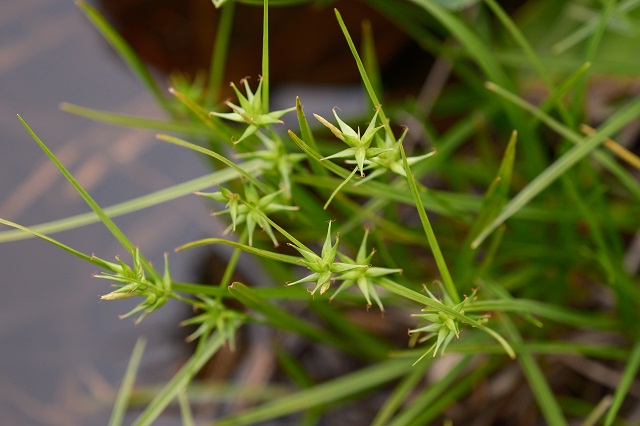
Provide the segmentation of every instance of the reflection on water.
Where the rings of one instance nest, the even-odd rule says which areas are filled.
[[[15,117],[20,114],[103,207],[206,174],[205,165],[188,151],[155,141],[151,132],[120,129],[74,117],[57,109],[61,101],[120,112],[161,117],[152,100],[125,68],[109,54],[103,42],[72,3],[65,0],[28,0],[0,3],[0,216],[29,226],[90,210],[43,154]],[[158,316],[151,316],[135,327],[132,319],[117,319],[134,306],[131,301],[99,302],[99,296],[109,291],[106,281],[90,278],[97,269],[42,241],[31,239],[0,244],[0,425],[85,425],[106,424],[115,387],[119,384],[136,337],[144,334],[150,341],[141,371],[142,380],[161,380],[170,375],[169,366],[178,361],[183,349],[177,342],[177,322],[183,308],[169,303]],[[175,279],[190,280],[194,254],[172,254],[174,246],[215,232],[206,208],[196,197],[184,197],[173,202],[116,219],[117,223],[153,262],[161,265],[163,252],[168,251]],[[126,253],[101,225],[91,225],[54,236],[79,250],[109,259]]]

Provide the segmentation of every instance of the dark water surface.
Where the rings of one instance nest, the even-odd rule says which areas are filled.
[[[16,118],[18,112],[103,207],[123,201],[208,173],[204,163],[190,152],[154,140],[152,132],[123,129],[96,123],[59,111],[58,104],[63,101],[123,113],[162,117],[149,95],[112,53],[70,0],[0,0],[0,216],[28,226],[89,211],[88,207],[52,165]],[[168,377],[184,350],[176,336],[183,307],[169,304],[136,327],[131,319],[117,319],[135,305],[131,301],[99,302],[99,296],[109,291],[108,282],[90,277],[97,269],[43,241],[32,239],[0,244],[0,425],[106,425],[113,391],[117,388],[135,340],[143,334],[149,341],[141,372],[141,381],[150,382]],[[184,242],[215,233],[207,208],[193,195],[116,219],[117,223],[151,261],[161,266],[163,252],[170,252],[172,275],[179,280],[193,280],[194,253],[173,254],[173,248]],[[53,235],[84,253],[94,253],[108,260],[126,253],[102,225],[97,224]]]

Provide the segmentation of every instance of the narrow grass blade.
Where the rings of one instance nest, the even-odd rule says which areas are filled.
[[[383,92],[381,73],[376,53],[374,36],[371,22],[365,19],[362,23],[362,41],[363,63],[366,74],[370,79],[372,88],[378,99],[382,100]],[[370,107],[374,108],[378,105],[371,102]]]
[[[546,424],[557,426],[567,425],[568,424],[562,413],[559,402],[554,396],[553,392],[542,371],[530,354],[520,353],[518,359],[522,370],[527,379],[538,404],[546,421]],[[517,329],[508,317],[501,315],[500,320],[509,338],[514,342],[519,344],[523,341]]]
[[[59,107],[63,111],[99,122],[130,128],[148,129],[160,132],[173,132],[185,135],[201,136],[210,135],[211,131],[206,127],[198,124],[154,119],[145,117],[128,115],[88,108],[68,103],[61,103]]]
[[[603,145],[607,148],[613,153],[628,164],[638,170],[640,170],[640,158],[632,152],[623,146],[619,144],[610,138],[605,138]],[[580,124],[580,131],[588,136],[593,136],[597,130],[585,124]]]
[[[411,370],[396,387],[379,410],[370,426],[385,426],[390,424],[389,422],[394,413],[395,413],[411,394],[415,392],[416,387],[424,378],[427,368],[431,366],[431,360],[434,358],[427,358],[422,362],[415,366]]]
[[[135,248],[134,246],[103,210],[77,181],[33,131],[23,119],[18,115],[19,119],[30,134],[44,152],[76,190],[114,236],[128,252],[133,252]]]
[[[172,107],[142,61],[124,39],[107,21],[96,9],[83,0],[78,0],[76,3],[89,20],[118,54],[131,70],[141,81],[153,95],[161,106],[168,112],[172,113]]]
[[[391,381],[406,374],[411,368],[410,361],[393,359],[385,361],[327,382],[316,385],[312,388],[303,390],[255,408],[246,412],[218,421],[215,425],[222,426],[230,426],[253,425],[290,414],[301,412],[317,406],[331,403],[338,404],[346,402],[347,400]]]
[[[139,338],[136,342],[133,350],[120,388],[113,408],[109,423],[109,426],[117,426],[122,425],[126,411],[128,407],[135,380],[140,363],[146,344],[146,340],[143,338]]]
[[[487,191],[484,197],[477,217],[470,232],[471,237],[469,240],[473,240],[480,232],[483,229],[493,221],[507,201],[512,176],[516,150],[517,132],[513,131],[502,160],[499,170],[493,183]]]
[[[606,415],[604,425],[608,426],[612,425],[623,402],[628,392],[631,385],[638,376],[638,371],[640,368],[640,341],[636,341],[631,351],[620,382],[616,389],[612,403]]]
[[[180,409],[181,416],[182,426],[197,426],[194,420],[192,411],[190,405],[188,395],[185,389],[184,389],[178,393],[178,402]]]
[[[153,424],[166,408],[177,396],[179,392],[183,391],[195,375],[211,358],[224,343],[226,338],[221,333],[215,333],[208,338],[198,349],[194,354],[163,388],[159,391],[148,405],[134,422],[132,426],[148,426]]]
[[[435,403],[448,387],[457,381],[459,381],[464,370],[468,365],[472,359],[472,355],[467,355],[458,360],[455,364],[450,367],[440,380],[427,386],[423,390],[413,397],[411,403],[395,417],[386,424],[389,426],[406,426],[412,424],[416,424],[416,419],[426,408]]]
[[[482,70],[488,79],[496,82],[497,84],[511,89],[514,85],[508,76],[503,70],[496,54],[489,49],[490,43],[485,42],[457,17],[434,2],[429,0],[409,0],[424,9],[448,29],[451,34],[463,45],[466,51]],[[527,144],[523,145],[524,155],[528,159],[526,166],[528,170],[527,174],[531,175],[543,169],[545,163],[539,138],[531,130],[530,124],[520,112],[507,104],[503,106],[514,128],[518,129],[523,139],[527,140]]]
[[[337,175],[345,179],[349,174],[346,170],[338,166],[330,161],[323,161],[323,157],[313,148],[303,140],[298,137],[293,131],[289,130],[288,133],[294,142],[311,158],[317,161],[321,165],[328,170]]]
[[[407,177],[407,181],[426,236],[428,241],[443,282],[448,294],[456,305],[461,300],[450,273],[434,232],[427,215],[416,185],[415,179],[407,160],[403,145],[400,143],[400,150],[402,157],[405,173]]]
[[[338,10],[334,8],[334,11],[340,27],[345,37],[349,47],[355,60],[362,80],[366,90],[373,105],[379,108],[379,115],[380,121],[383,125],[387,136],[393,141],[397,141],[390,126],[390,121],[388,120],[379,100],[362,61],[358,53],[354,43]]]
[[[233,26],[233,20],[235,13],[235,2],[231,1],[221,8],[217,25],[217,29],[209,68],[208,87],[207,105],[212,105],[220,101],[220,94],[223,82],[230,39]]]
[[[622,326],[618,320],[590,313],[585,313],[568,308],[554,305],[534,300],[520,298],[509,300],[478,300],[464,308],[466,312],[482,312],[486,311],[509,312],[524,314],[531,314],[538,317],[550,319],[557,322],[577,327],[612,331],[619,330]]]
[[[170,135],[159,134],[156,135],[157,139],[171,143],[175,145],[184,147],[209,156],[221,162],[235,171],[238,175],[243,177],[260,189],[264,193],[268,193],[272,191],[263,183],[257,180],[255,176],[252,173],[248,172],[225,157],[211,150]]]
[[[301,134],[302,140],[306,141],[309,146],[314,150],[317,151],[318,149],[316,141],[312,131],[311,130],[305,114],[299,97],[296,97],[296,112],[300,130]],[[318,170],[314,169],[317,174]]]
[[[574,46],[592,35],[597,29],[600,21],[598,16],[592,18],[585,22],[582,26],[560,41],[554,44],[551,49],[557,55],[562,54]],[[628,0],[626,1],[621,1],[616,7],[618,14],[623,14],[631,11],[640,5],[640,0]],[[610,20],[607,24],[612,24]]]
[[[492,91],[508,100],[524,110],[530,113],[564,138],[575,144],[582,144],[585,140],[581,135],[557,121],[546,113],[540,108],[538,108],[503,88],[492,83],[486,83],[487,88]],[[597,150],[593,152],[594,158],[615,176],[619,179],[622,184],[638,199],[640,199],[640,186],[637,181],[637,179],[630,175],[627,171],[605,154]],[[617,128],[610,133],[614,133],[619,129]]]
[[[206,238],[185,244],[176,248],[175,251],[180,251],[204,245],[219,244],[225,244],[252,254],[276,261],[293,264],[300,265],[300,257],[286,255],[265,250],[228,240],[221,238]]]
[[[342,188],[343,187],[348,183],[358,170],[357,166],[353,170],[343,182],[339,184],[331,194],[327,200],[323,207],[324,210],[326,210],[330,204],[333,198],[339,193]]]
[[[607,410],[611,405],[613,398],[609,395],[605,395],[586,418],[579,426],[595,426],[605,414]]]
[[[70,247],[31,228],[26,227],[11,221],[0,218],[0,223],[14,228],[21,234],[25,234],[40,238],[60,248],[85,261],[92,262],[93,257],[85,254],[74,249]]]
[[[223,124],[218,117],[210,114],[205,108],[198,104],[182,93],[170,87],[169,92],[179,100],[208,128],[212,130],[215,135],[222,139],[227,143],[235,136],[228,126]]]
[[[456,381],[445,391],[440,394],[435,400],[423,407],[421,411],[416,413],[416,417],[412,419],[410,425],[413,426],[433,424],[435,419],[445,413],[447,408],[455,404],[464,399],[465,395],[469,395],[474,389],[477,389],[480,382],[488,377],[497,368],[496,364],[488,364],[490,365],[479,366],[474,368],[468,373],[463,375]],[[451,422],[444,421],[442,426],[453,426]]]
[[[264,0],[263,5],[263,35],[262,58],[262,72],[261,76],[262,82],[262,114],[269,114],[270,95],[269,60],[269,0]]]
[[[238,173],[231,169],[226,169],[181,183],[171,187],[148,194],[128,201],[103,208],[104,214],[112,218],[153,206],[211,187],[215,183],[220,184],[238,178]],[[45,234],[51,234],[100,222],[100,217],[94,212],[84,213],[63,219],[32,226],[28,229],[34,232]],[[0,243],[20,240],[30,238],[31,234],[16,230],[0,232]],[[263,164],[262,160],[251,160],[241,164],[243,170],[256,176],[260,175]]]
[[[505,206],[498,217],[488,226],[479,235],[472,243],[472,247],[478,247],[487,236],[514,214],[550,185],[570,168],[598,147],[606,137],[617,131],[640,114],[640,97],[616,112],[599,128],[598,132],[583,142],[575,146],[559,158],[532,181]],[[496,91],[497,87],[489,82],[488,87]]]

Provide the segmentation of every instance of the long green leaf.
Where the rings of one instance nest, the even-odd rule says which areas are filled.
[[[216,426],[230,426],[253,425],[290,414],[302,412],[311,408],[330,403],[344,403],[347,399],[355,396],[384,384],[404,375],[411,369],[411,363],[404,359],[394,359],[378,363],[372,366],[324,383],[318,384],[311,388],[300,391],[242,413],[216,422]]]
[[[61,110],[69,113],[96,121],[129,128],[136,128],[152,130],[160,132],[173,132],[185,135],[200,136],[210,135],[211,131],[209,128],[198,123],[190,122],[169,121],[139,116],[135,116],[94,109],[63,102],[59,106]]]
[[[121,203],[116,204],[102,209],[107,216],[112,218],[153,206],[211,187],[214,183],[219,184],[238,178],[237,172],[231,169],[225,169],[197,178]],[[30,238],[34,232],[45,234],[51,234],[99,222],[101,217],[94,212],[90,212],[29,227],[32,233],[26,233],[19,230],[0,232],[0,243],[20,240]],[[256,176],[260,175],[263,164],[262,160],[251,160],[241,164],[243,170]]]
[[[400,143],[400,151],[408,184],[426,236],[440,274],[443,282],[448,294],[456,305],[461,300],[448,268],[436,237],[427,215],[416,185],[415,179],[407,160],[403,145]]]
[[[541,369],[530,354],[524,353],[518,355],[518,361],[542,412],[547,424],[557,426],[567,425],[567,422],[563,415],[558,401],[555,396]],[[505,329],[507,334],[511,340],[518,343],[522,343],[522,338],[515,326],[507,316],[501,316],[500,320]]]
[[[109,423],[109,426],[118,426],[123,424],[124,417],[128,406],[138,370],[146,344],[146,340],[143,338],[139,338],[136,342],[133,350],[120,388],[113,408]]]
[[[204,343],[163,388],[156,395],[134,422],[132,426],[147,426],[151,425],[177,396],[180,392],[184,390],[195,375],[211,358],[224,343],[225,339],[224,335],[217,333],[213,333]]]
[[[570,168],[598,147],[607,137],[616,132],[640,114],[640,97],[612,115],[606,122],[601,125],[597,132],[582,143],[575,146],[559,158],[532,181],[505,206],[498,217],[488,226],[479,235],[472,243],[472,247],[478,247],[488,235],[545,189]],[[491,84],[487,85],[495,89],[495,85]]]
[[[636,341],[632,349],[623,373],[621,380],[616,389],[613,401],[609,409],[605,418],[605,426],[609,426],[612,425],[633,381],[638,377],[638,372],[640,368],[640,341]]]
[[[30,134],[44,152],[80,195],[114,236],[128,252],[133,252],[135,247],[104,211],[78,182],[59,160],[55,156],[21,117],[18,115],[19,119]]]
[[[175,145],[184,147],[209,156],[221,162],[235,171],[238,175],[243,177],[265,193],[269,193],[270,191],[266,185],[256,179],[254,175],[225,157],[211,150],[170,135],[159,134],[155,136],[160,140],[161,140],[171,143]]]

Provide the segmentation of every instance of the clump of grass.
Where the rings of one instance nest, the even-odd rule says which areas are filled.
[[[511,374],[514,393],[521,381],[536,403],[530,423],[561,425],[579,420],[586,424],[621,424],[629,414],[624,404],[640,366],[638,267],[624,262],[631,238],[637,238],[640,191],[637,156],[616,142],[616,136],[640,115],[640,98],[627,97],[600,123],[592,123],[586,107],[591,77],[616,78],[603,49],[617,39],[621,58],[627,45],[619,42],[639,35],[618,23],[637,20],[635,2],[526,2],[523,16],[511,17],[494,0],[462,2],[456,7],[437,1],[371,1],[373,5],[388,14],[450,70],[451,83],[437,89],[429,118],[418,100],[380,103],[382,83],[375,63],[373,31],[366,31],[362,59],[337,9],[336,20],[359,71],[371,108],[360,122],[348,123],[334,110],[335,123],[313,114],[332,135],[310,122],[299,98],[281,112],[270,109],[268,1],[264,1],[263,69],[256,88],[244,79],[244,93],[233,85],[239,101],[217,105],[235,2],[213,1],[223,12],[208,84],[172,89],[167,97],[129,47],[95,10],[81,1],[81,8],[168,112],[168,122],[116,115],[65,104],[62,109],[93,119],[190,136],[206,142],[199,145],[164,133],[158,139],[213,158],[216,169],[211,175],[108,208],[99,206],[23,120],[28,131],[93,210],[93,214],[28,228],[0,219],[21,233],[0,232],[2,242],[33,234],[99,267],[115,288],[102,299],[139,298],[141,303],[127,315],[158,315],[164,302],[173,298],[193,307],[196,314],[184,324],[198,326],[189,339],[198,343],[194,354],[166,385],[150,397],[134,425],[151,425],[171,403],[179,405],[184,424],[193,424],[192,407],[201,396],[193,385],[196,373],[224,346],[235,347],[237,331],[256,321],[361,360],[363,367],[315,384],[303,362],[283,352],[277,358],[293,386],[284,396],[274,392],[259,403],[214,420],[221,425],[247,425],[295,414],[309,425],[349,401],[377,392],[385,401],[368,422],[375,425],[427,424],[437,421],[468,422],[470,414],[491,421],[515,422],[519,412],[531,412],[526,405],[497,412],[489,407],[464,415],[446,409],[469,400],[504,374]],[[217,214],[229,214],[228,235],[187,242],[178,251],[209,244],[228,244],[236,251],[216,288],[174,281],[169,271],[169,255],[161,272],[155,269],[110,218],[193,192],[222,204]],[[53,239],[49,234],[96,220],[102,221],[131,255],[132,265],[86,255]],[[613,385],[590,379],[599,392],[575,393],[569,384],[554,380],[554,371],[573,359],[612,364],[621,378]],[[258,283],[231,282],[240,251],[256,257],[279,287],[265,288]],[[143,349],[142,342],[136,346],[111,422],[121,424]],[[394,329],[392,337],[353,323],[353,310],[366,311],[373,306]],[[545,88],[546,99],[532,104],[523,81],[535,81]],[[292,300],[318,313],[322,326],[290,311]],[[411,327],[402,347],[395,342],[408,331],[381,313],[404,317]],[[295,112],[299,128],[282,130],[281,117]],[[640,65],[630,60],[624,69],[639,74]],[[443,370],[438,361],[450,354],[451,365]],[[441,371],[437,379],[424,380],[429,370]],[[599,343],[583,337],[591,332],[602,336]],[[565,21],[586,11],[590,19]],[[408,154],[407,135],[418,141]],[[397,131],[409,121],[420,125]],[[557,50],[572,52],[562,57],[552,55]],[[218,190],[205,192],[213,180]]]

